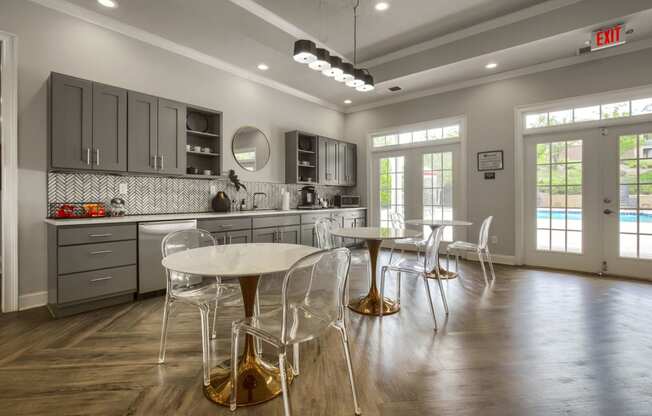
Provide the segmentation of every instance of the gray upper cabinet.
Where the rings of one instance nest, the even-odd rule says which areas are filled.
[[[158,98],[156,97],[130,91],[128,94],[128,152],[129,156],[128,163],[128,169],[130,172],[153,173],[157,171],[156,169],[158,161],[154,159],[157,157],[158,125]]]
[[[185,129],[186,117],[186,106],[180,103],[162,99],[159,99],[158,106],[158,171],[162,173],[175,174],[184,174],[186,167],[186,151],[185,147],[186,141]]]
[[[319,172],[319,183],[323,185],[338,185],[338,168],[337,164],[338,158],[338,142],[334,140],[322,137],[319,137],[319,164],[318,168]]]
[[[92,107],[93,121],[92,137],[93,147],[93,168],[102,170],[127,171],[127,91],[123,89],[101,84],[93,83],[93,103]]]
[[[341,142],[338,145],[338,173],[339,185],[344,186],[355,186],[356,182],[356,167],[357,163],[356,158],[356,144]]]
[[[50,151],[51,155],[50,165],[55,168],[72,169],[92,169],[92,110],[93,86],[92,82],[52,72],[51,79],[51,147]]]

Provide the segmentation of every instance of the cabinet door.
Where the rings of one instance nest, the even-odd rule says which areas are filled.
[[[308,246],[317,247],[317,241],[315,232],[315,228],[314,224],[310,224],[301,226],[301,244]]]
[[[349,186],[356,186],[357,172],[356,168],[357,166],[357,158],[356,145],[354,144],[347,143],[346,148],[345,156],[345,160],[346,184]]]
[[[337,164],[338,156],[338,143],[333,140],[328,140],[326,145],[327,147],[327,157],[327,184],[332,185],[338,185],[338,168]]]
[[[344,186],[348,185],[348,178],[346,168],[347,144],[343,142],[337,143],[338,149],[337,166],[337,170],[338,184]]]
[[[53,73],[51,77],[51,140],[50,144],[51,158],[51,166],[57,168],[86,169],[92,169],[92,161],[91,157],[92,147],[92,82],[59,74]]]
[[[93,165],[94,169],[117,171],[127,171],[127,90],[102,84],[94,83],[93,88],[92,119]]]
[[[222,245],[227,244],[228,240],[227,233],[225,232],[214,232],[210,234],[215,238],[215,239],[218,245]]]
[[[319,183],[323,185],[327,184],[328,180],[327,169],[327,139],[319,137],[318,142],[318,179]]]
[[[252,239],[254,243],[275,243],[277,238],[277,234],[278,228],[264,228],[262,229],[254,229],[252,233]],[[251,253],[254,254],[256,253]]]
[[[279,231],[278,241],[276,241],[280,243],[293,244],[300,244],[301,238],[301,232],[299,226],[286,226],[282,227],[279,227],[278,231]]]
[[[186,140],[185,130],[186,108],[183,104],[166,100],[160,99],[158,101],[158,171],[162,173],[179,174],[185,173],[186,167],[186,152],[185,148]]]
[[[128,171],[135,172],[150,173],[156,171],[154,162],[154,158],[157,154],[158,126],[157,120],[158,114],[158,98],[151,96],[130,91],[128,94]]]
[[[226,238],[227,244],[242,244],[251,243],[252,241],[251,230],[241,230],[239,231],[231,231],[226,233]]]

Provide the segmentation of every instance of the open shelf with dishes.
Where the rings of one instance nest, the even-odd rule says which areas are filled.
[[[196,106],[187,106],[186,133],[186,147],[187,165],[186,172],[188,176],[193,177],[201,176],[214,177],[221,175],[222,163],[222,113],[220,112]]]
[[[317,184],[318,180],[318,136],[298,131],[286,132],[286,183],[309,184]]]

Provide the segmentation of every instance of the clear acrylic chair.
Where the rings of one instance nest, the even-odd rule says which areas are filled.
[[[417,261],[419,261],[421,253],[425,250],[425,247],[427,243],[427,238],[424,239],[423,235],[419,235],[421,236],[408,238],[393,241],[394,243],[400,246],[415,246],[417,253]],[[390,219],[392,228],[401,229],[406,228],[405,220],[403,215],[398,212],[390,212]],[[389,263],[391,264],[393,257],[395,247],[393,246],[390,251],[390,256]],[[405,252],[405,248],[401,248],[401,255],[404,256]]]
[[[240,296],[239,285],[229,284],[222,284],[219,277],[207,277],[182,273],[166,269],[167,288],[163,316],[158,363],[164,363],[165,358],[169,315],[173,304],[179,302],[189,304],[199,308],[201,317],[203,376],[204,385],[208,385],[210,381],[210,332],[209,319],[211,303],[215,305],[215,314],[216,315],[219,300]],[[161,247],[163,257],[179,252],[202,247],[217,245],[215,238],[207,231],[198,229],[191,230],[181,230],[169,234],[163,239]],[[215,317],[214,315],[213,326],[213,333],[215,330]]]
[[[488,262],[493,281],[495,281],[495,274],[492,260],[488,245],[489,232],[493,218],[493,216],[488,216],[483,222],[480,229],[478,244],[461,241],[456,241],[448,245],[447,252],[448,262],[450,262],[450,257],[451,253],[455,254],[455,258],[456,272],[459,272],[459,257],[460,253],[474,252],[477,253],[483,273],[485,283],[488,284],[487,272],[484,262],[484,256],[486,256],[486,261]]]
[[[320,251],[298,260],[285,275],[281,291],[282,307],[251,318],[247,318],[233,323],[231,362],[238,363],[238,339],[241,334],[249,334],[275,347],[278,352],[284,411],[285,416],[291,415],[288,385],[286,353],[287,348],[320,337],[329,328],[335,328],[341,337],[353,398],[355,415],[361,414],[358,403],[348,340],[348,335],[344,320],[344,301],[351,256],[350,252],[346,247],[337,249]],[[230,407],[233,412],[237,405],[237,389],[231,389]],[[231,385],[238,385],[238,368],[233,364],[231,375]]]
[[[397,302],[400,306],[401,284],[401,277],[402,273],[413,275],[423,279],[430,308],[434,324],[435,331],[438,329],[434,306],[432,300],[430,289],[429,281],[435,279],[438,284],[446,315],[450,314],[445,293],[442,284],[439,263],[439,246],[442,238],[444,227],[437,227],[431,234],[426,244],[425,251],[422,262],[409,260],[402,258],[395,264],[383,266],[381,270],[380,291],[381,300],[384,296],[384,292],[386,276],[388,272],[395,272],[397,275]],[[383,312],[381,307],[381,318]]]

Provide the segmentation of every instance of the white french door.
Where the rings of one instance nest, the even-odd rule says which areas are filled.
[[[605,129],[591,129],[526,137],[525,156],[525,207],[526,241],[525,260],[526,264],[591,272],[605,272],[618,275],[637,277],[652,277],[652,189],[652,123]]]
[[[385,227],[391,227],[391,212],[398,212],[408,219],[422,218],[427,219],[455,219],[466,214],[462,212],[463,188],[459,150],[459,143],[379,151],[372,152],[372,170],[371,189],[373,220],[375,224]],[[466,239],[465,229],[454,230],[449,227],[445,231],[444,240]],[[430,233],[430,228],[424,227],[425,236]]]

